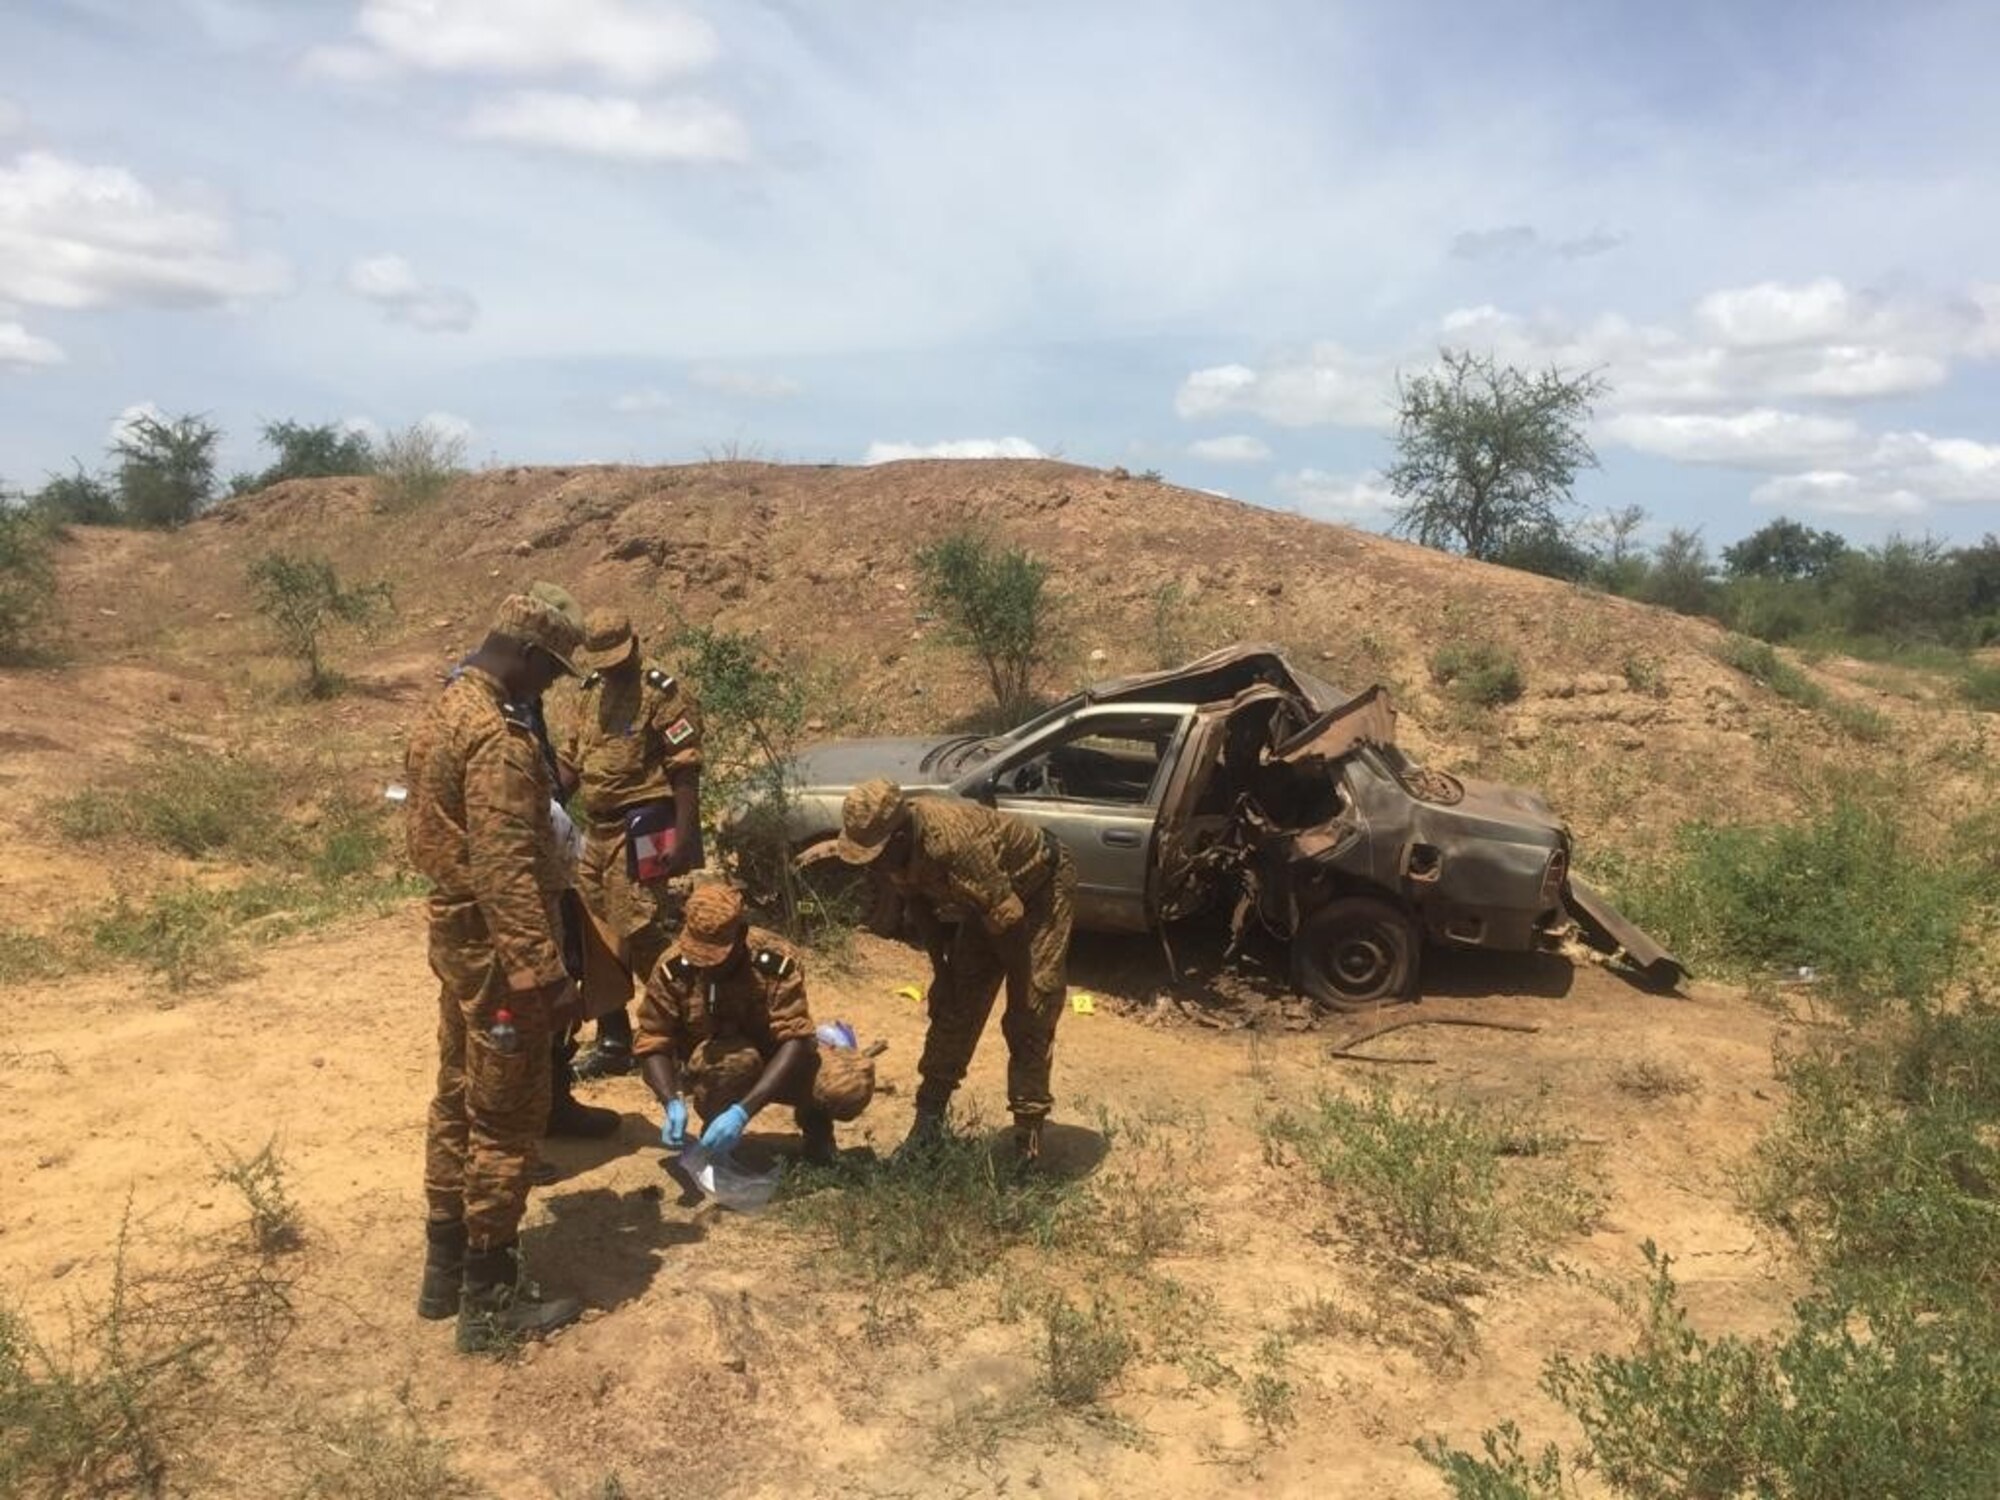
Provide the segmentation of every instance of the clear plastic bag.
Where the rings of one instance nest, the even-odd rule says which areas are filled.
[[[754,1214],[768,1206],[782,1176],[782,1164],[762,1173],[744,1171],[728,1156],[713,1155],[694,1143],[682,1151],[679,1163],[685,1173],[705,1195],[722,1207],[741,1213]]]

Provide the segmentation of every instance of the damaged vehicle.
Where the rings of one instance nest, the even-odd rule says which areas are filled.
[[[1054,833],[1070,850],[1080,877],[1075,922],[1081,930],[1161,933],[1206,911],[1228,910],[1232,956],[1256,927],[1287,945],[1296,986],[1320,1005],[1349,1011],[1413,996],[1425,946],[1520,951],[1555,948],[1574,935],[1664,989],[1684,978],[1684,966],[1573,872],[1569,830],[1536,792],[1466,779],[1420,766],[1395,744],[1395,711],[1381,686],[1350,696],[1294,666],[1273,646],[1239,644],[1173,670],[1099,683],[1004,734],[831,742],[797,756],[788,833],[807,868],[830,856],[846,790],[869,777],[891,777],[912,794],[965,797],[1020,816]]]

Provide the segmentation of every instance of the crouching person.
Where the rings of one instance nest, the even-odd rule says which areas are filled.
[[[752,1118],[772,1102],[792,1106],[808,1160],[828,1163],[834,1156],[834,1122],[855,1119],[867,1105],[874,1091],[873,1061],[854,1050],[818,1042],[798,954],[783,938],[747,924],[741,892],[723,884],[696,888],[687,901],[681,933],[654,968],[639,1006],[634,1052],[646,1082],[665,1107],[662,1142],[674,1150],[686,1145],[690,1101],[702,1121],[701,1147],[723,1156],[735,1148]]]

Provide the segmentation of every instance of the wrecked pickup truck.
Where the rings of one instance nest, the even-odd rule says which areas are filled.
[[[811,748],[796,758],[788,834],[807,868],[830,855],[846,790],[868,777],[891,777],[913,794],[966,797],[1019,815],[1053,832],[1071,851],[1079,876],[1076,925],[1085,930],[1165,933],[1174,923],[1226,906],[1230,913],[1233,953],[1257,925],[1288,945],[1296,985],[1317,1003],[1347,1011],[1414,995],[1423,945],[1515,951],[1554,947],[1573,934],[1664,989],[1684,978],[1683,966],[1572,872],[1569,831],[1535,792],[1463,779],[1418,765],[1395,744],[1395,712],[1380,686],[1351,697],[1291,665],[1274,646],[1239,644],[1173,670],[1099,683],[1004,734],[836,742]]]

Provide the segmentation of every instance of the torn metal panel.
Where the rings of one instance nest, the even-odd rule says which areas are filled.
[[[1685,964],[1617,910],[1598,890],[1581,877],[1571,873],[1567,881],[1566,904],[1589,944],[1604,952],[1623,955],[1630,964],[1653,982],[1669,989],[1691,977]]]

